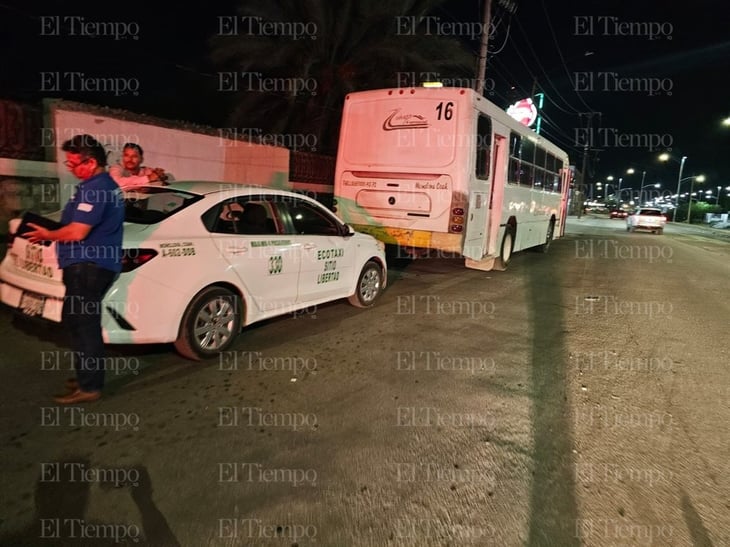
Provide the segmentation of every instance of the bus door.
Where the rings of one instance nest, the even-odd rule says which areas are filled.
[[[476,110],[476,126],[475,131],[476,139],[473,147],[475,160],[473,172],[468,175],[469,199],[466,220],[466,232],[464,238],[462,253],[466,258],[479,261],[487,254],[490,197],[494,178],[492,170],[494,163],[494,149],[492,145],[492,119],[485,114]]]
[[[508,146],[508,138],[504,135],[509,135],[507,128],[495,125],[495,129],[493,141],[493,154],[489,208],[488,239],[487,254],[491,255],[495,255],[499,253],[498,245],[501,243],[498,240],[502,218],[502,213],[505,187],[507,182],[508,170],[507,166]]]
[[[565,231],[568,212],[568,195],[572,174],[571,170],[567,165],[560,171],[561,183],[561,199],[559,217],[559,222],[560,224],[558,234],[554,237],[563,237]]]
[[[489,201],[489,184],[486,189],[477,191],[475,190],[470,191],[467,216],[466,221],[466,231],[462,253],[466,257],[475,260],[481,260],[485,255],[487,239],[487,225]]]

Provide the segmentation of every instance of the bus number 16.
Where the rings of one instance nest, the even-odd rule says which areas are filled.
[[[453,110],[454,102],[447,102],[444,106],[444,102],[440,102],[436,108],[438,114],[437,119],[441,120],[443,115],[443,119],[447,120],[451,120],[453,115]]]

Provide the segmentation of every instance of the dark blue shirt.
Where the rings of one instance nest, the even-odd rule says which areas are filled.
[[[84,240],[69,242],[57,242],[59,268],[64,268],[75,263],[92,262],[103,268],[116,272],[121,271],[123,225],[125,212],[123,195],[117,184],[105,171],[77,184],[74,195],[65,205],[61,218],[61,225],[77,222],[92,226],[91,230]]]

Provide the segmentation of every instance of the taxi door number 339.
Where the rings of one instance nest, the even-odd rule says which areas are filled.
[[[269,275],[274,275],[282,272],[283,265],[283,259],[281,255],[277,255],[269,257]]]

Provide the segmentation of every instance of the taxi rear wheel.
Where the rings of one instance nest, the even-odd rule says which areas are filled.
[[[207,287],[197,294],[189,304],[183,316],[178,337],[174,344],[175,348],[182,356],[194,360],[199,360],[216,356],[221,352],[226,350],[234,341],[241,327],[242,315],[242,304],[240,298],[230,290],[220,287]]]
[[[372,306],[375,301],[382,291],[383,283],[382,274],[382,269],[375,261],[368,261],[363,268],[358,279],[355,293],[348,298],[349,303],[356,307],[366,308]]]

